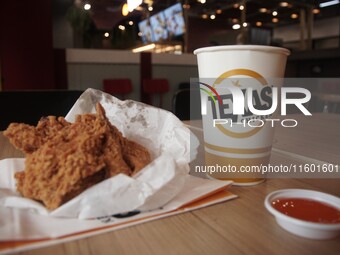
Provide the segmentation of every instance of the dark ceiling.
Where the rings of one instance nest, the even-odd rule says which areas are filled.
[[[191,6],[187,9],[189,18],[193,18],[202,19],[206,13],[206,19],[208,23],[210,15],[214,14],[216,21],[225,23],[227,28],[231,28],[232,24],[240,21],[241,13],[239,7],[241,0],[208,0],[203,4],[197,0],[185,0],[181,1],[175,0],[152,0],[153,12],[148,12],[148,5],[145,3],[141,4],[142,10],[136,10],[125,17],[122,14],[122,7],[126,0],[74,0],[80,4],[91,3],[91,16],[98,30],[103,30],[110,29],[129,20],[137,22],[174,4],[180,1],[186,7]],[[281,26],[299,22],[298,18],[294,19],[290,16],[293,14],[299,14],[301,8],[313,9],[318,7],[320,3],[327,1],[327,0],[267,0],[246,0],[246,21],[250,24],[254,26],[260,22],[262,26],[269,27]],[[339,16],[339,4],[337,5],[320,9],[320,13],[314,15],[315,19],[319,19],[327,17]],[[267,12],[261,13],[259,8],[266,8]],[[278,12],[276,18],[272,14],[273,10]],[[273,23],[273,17],[278,19],[278,23]],[[282,2],[288,3],[288,6],[282,6]],[[217,10],[222,11],[219,15]],[[58,0],[66,2],[66,0]]]

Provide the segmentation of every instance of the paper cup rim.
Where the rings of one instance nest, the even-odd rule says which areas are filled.
[[[227,45],[223,46],[217,46],[205,47],[194,50],[193,54],[197,55],[201,53],[212,52],[222,51],[237,50],[247,50],[258,51],[267,52],[280,53],[289,56],[291,52],[287,49],[285,48],[272,46],[254,45]]]

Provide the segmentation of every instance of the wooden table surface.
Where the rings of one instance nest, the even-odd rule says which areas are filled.
[[[68,254],[173,254],[295,254],[301,255],[320,254],[340,254],[340,237],[332,240],[320,241],[306,239],[290,234],[278,226],[273,218],[264,207],[264,199],[267,194],[278,189],[293,188],[313,189],[340,196],[340,179],[268,179],[265,183],[250,187],[231,187],[230,191],[240,197],[236,199],[201,209],[111,232],[48,247],[23,252],[19,254],[47,254],[51,255]],[[313,118],[299,115],[289,116],[299,121],[299,126],[295,128],[277,128],[275,135],[273,152],[272,158],[282,158],[288,161],[325,162],[340,164],[340,115],[322,114],[313,114]],[[0,133],[0,159],[11,157],[19,157],[23,155],[13,148],[6,139]]]

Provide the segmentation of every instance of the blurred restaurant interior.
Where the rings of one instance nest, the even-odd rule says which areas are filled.
[[[339,0],[272,0],[144,0],[137,1],[135,8],[127,5],[125,0],[44,0],[20,1],[2,0],[0,4],[0,39],[0,68],[1,72],[0,95],[1,112],[4,108],[12,112],[21,111],[23,105],[39,108],[43,105],[48,114],[65,114],[76,98],[87,88],[100,89],[124,99],[130,99],[141,101],[174,111],[175,97],[179,90],[188,89],[191,77],[198,77],[196,57],[192,52],[197,48],[209,46],[243,44],[268,45],[284,47],[291,50],[286,69],[286,77],[310,77],[331,78],[339,77],[340,65],[340,7]],[[309,88],[314,96],[311,106],[313,111],[327,111],[340,112],[340,84],[330,83],[323,86],[313,86]],[[47,104],[58,104],[59,111],[54,107],[48,108]],[[21,106],[11,106],[14,101],[21,101]],[[12,114],[8,113],[8,118],[14,118]]]

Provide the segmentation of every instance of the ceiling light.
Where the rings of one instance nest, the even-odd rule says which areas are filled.
[[[140,47],[133,49],[132,48],[132,52],[136,53],[139,52],[145,51],[147,50],[151,50],[155,48],[157,46],[154,44],[155,43],[151,44]]]
[[[128,24],[132,26],[134,23],[133,21],[129,21]]]
[[[239,8],[239,10],[244,10],[244,6],[242,5],[240,5]]]
[[[232,30],[233,29],[235,30],[240,29],[241,25],[240,27],[240,24],[235,24],[232,26]]]
[[[208,17],[208,15],[206,14],[202,14],[202,16],[200,16],[204,19],[207,19]]]
[[[151,6],[149,6],[148,9],[150,12],[153,11],[153,7]]]
[[[261,25],[262,27],[262,22],[258,21],[256,22],[256,26],[260,27]]]
[[[129,12],[131,12],[135,9],[140,5],[141,5],[143,1],[141,0],[127,0],[127,3]]]
[[[119,25],[118,28],[123,31],[125,30],[125,26],[121,25]]]
[[[339,0],[331,0],[333,1],[329,1],[322,3],[319,4],[320,8],[322,8],[334,5],[339,4],[340,2]]]
[[[237,23],[239,20],[237,18],[233,18],[232,21],[233,23]]]
[[[274,23],[278,23],[279,21],[279,19],[277,18],[273,18],[272,21]]]
[[[212,20],[216,18],[216,17],[213,13],[211,16],[210,14],[210,19],[212,19]]]
[[[266,8],[261,8],[260,7],[259,12],[264,13],[265,13],[269,10]]]
[[[202,4],[206,3],[206,0],[198,0],[198,2],[200,2]]]
[[[239,6],[238,2],[237,4],[236,2],[233,6],[234,8],[238,8]]]
[[[86,10],[90,10],[91,9],[91,5],[87,3],[84,5],[84,9]]]
[[[277,16],[278,14],[278,12],[277,11],[273,11],[272,14],[273,16]]]
[[[109,33],[107,32],[105,32],[104,35],[104,37],[108,38],[109,37]]]
[[[293,14],[292,13],[290,17],[293,19],[297,19],[298,18],[298,14],[294,13]]]
[[[122,8],[122,14],[123,16],[127,16],[129,13],[128,7],[127,3],[125,3]]]
[[[247,27],[248,24],[245,22],[241,25],[243,25],[243,27]]]
[[[222,10],[221,9],[217,9],[216,12],[216,14],[221,14],[222,12]]]
[[[282,7],[288,7],[289,5],[289,3],[287,2],[280,2],[280,4],[278,4]]]
[[[319,14],[320,13],[320,9],[314,8],[312,12],[314,13],[312,14]]]

